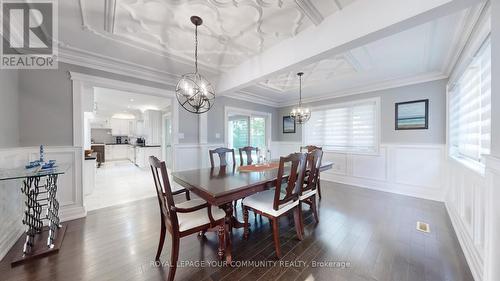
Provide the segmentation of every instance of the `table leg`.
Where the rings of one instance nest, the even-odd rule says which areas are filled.
[[[49,248],[53,248],[57,230],[61,227],[59,217],[58,218],[59,203],[56,198],[57,188],[57,183],[58,175],[49,175],[47,179],[46,187],[48,196],[47,197],[47,209],[46,216],[48,220],[48,224],[49,234],[47,238],[47,245]]]
[[[26,239],[23,248],[23,254],[30,254],[34,245],[34,238],[36,234],[42,232],[43,223],[40,217],[42,210],[42,206],[38,201],[40,177],[29,177],[24,180],[22,189],[22,193],[26,196],[25,202],[25,206],[24,217],[22,221],[26,228],[25,232],[26,234]]]
[[[226,262],[231,263],[232,261],[232,234],[231,236],[232,230],[232,225],[234,216],[233,215],[233,210],[232,203],[230,202],[221,206],[221,208],[225,211],[226,215],[225,219],[227,228],[228,228],[226,240],[226,247],[225,251],[226,257]]]

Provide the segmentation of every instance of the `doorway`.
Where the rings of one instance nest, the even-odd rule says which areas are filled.
[[[175,144],[178,128],[177,121],[178,107],[173,93],[165,90],[131,83],[76,73],[71,73],[73,82],[74,112],[74,145],[86,150],[97,144],[107,147],[104,153],[108,152],[108,156],[99,169],[96,165],[86,165],[88,160],[82,160],[84,169],[82,170],[83,186],[83,204],[88,211],[157,196],[149,167],[148,157],[152,155],[167,162],[169,167],[169,173],[173,168],[174,156],[171,152]],[[92,131],[95,127],[99,132],[93,138]]]

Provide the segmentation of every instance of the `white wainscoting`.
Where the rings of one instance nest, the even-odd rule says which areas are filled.
[[[60,203],[60,217],[62,221],[72,220],[77,218],[84,217],[86,214],[83,204],[82,189],[82,164],[83,152],[81,148],[67,147],[45,147],[45,153],[47,159],[55,160],[59,163],[67,163],[71,165],[67,172],[58,178],[58,188],[57,197]],[[0,260],[4,256],[16,241],[19,236],[23,233],[24,229],[21,221],[24,209],[24,195],[22,195],[20,189],[22,184],[22,180],[0,181],[0,211],[2,218],[0,222]],[[0,149],[0,169],[6,169],[23,166],[28,162],[39,158],[39,147],[27,147],[25,148],[20,148]]]
[[[410,196],[440,201],[444,200],[445,151],[444,145],[430,145],[414,144],[410,145],[396,144],[381,144],[378,155],[364,155],[332,152],[326,151],[323,157],[324,161],[332,161],[334,165],[333,169],[323,172],[321,176],[323,180],[331,181]],[[271,147],[273,159],[299,150],[301,143],[295,142],[272,142]]]
[[[225,144],[221,143],[217,144],[176,144],[173,149],[174,153],[174,171],[179,171],[210,167],[209,150],[214,149],[220,147],[225,147]],[[231,163],[233,161],[228,158],[228,163]]]
[[[454,228],[462,249],[466,258],[473,275],[476,281],[483,280],[483,274],[485,242],[485,210],[487,181],[485,176],[473,170],[451,158],[448,159],[447,188],[445,203]]]
[[[445,199],[446,206],[462,249],[474,277],[475,281],[497,281],[500,276],[499,264],[500,260],[500,242],[498,242],[498,232],[500,228],[500,206],[498,202],[500,181],[500,158],[486,156],[485,173],[480,172],[452,158],[448,159],[447,191]]]

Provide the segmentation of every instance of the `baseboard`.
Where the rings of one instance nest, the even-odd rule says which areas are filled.
[[[475,249],[473,240],[469,236],[464,230],[464,228],[458,215],[450,205],[446,201],[445,203],[446,209],[452,223],[453,228],[456,234],[458,240],[467,262],[475,281],[483,281],[483,274],[484,262],[479,255]]]
[[[393,183],[386,181],[382,181],[341,175],[337,175],[330,173],[321,173],[321,179],[327,181],[360,187],[379,191],[393,193],[423,199],[431,200],[435,201],[444,202],[444,195],[441,189],[433,189],[425,187],[416,186],[397,183]]]
[[[81,206],[72,206],[70,207],[64,207],[60,210],[59,215],[61,222],[63,222],[81,218],[85,217],[87,214],[85,207]]]

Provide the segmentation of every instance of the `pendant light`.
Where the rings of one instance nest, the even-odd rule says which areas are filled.
[[[299,76],[299,103],[297,107],[293,108],[293,109],[290,114],[291,117],[299,124],[303,124],[307,122],[310,119],[311,115],[310,109],[302,106],[301,94],[302,82],[302,77],[304,73],[300,72],[296,74]]]
[[[177,84],[176,89],[176,96],[179,103],[183,108],[192,113],[201,114],[210,110],[214,103],[215,97],[215,92],[213,87],[208,80],[198,73],[198,26],[202,25],[203,22],[201,18],[197,16],[192,16],[190,19],[195,26],[195,73],[188,73],[183,75]]]

